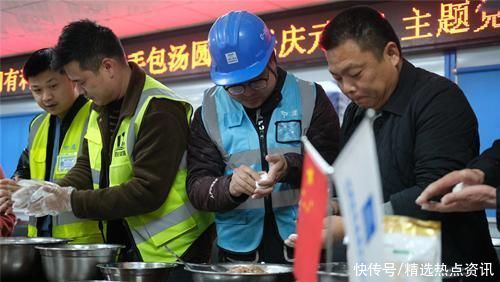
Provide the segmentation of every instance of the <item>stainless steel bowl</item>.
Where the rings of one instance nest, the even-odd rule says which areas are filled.
[[[212,265],[194,264],[190,264],[184,268],[192,274],[193,280],[196,282],[229,281],[248,282],[290,282],[295,281],[293,274],[293,269],[291,265],[269,264],[232,263],[223,263]],[[262,269],[265,273],[230,273],[229,270],[235,267],[248,267],[250,266],[257,266]]]
[[[40,256],[39,252],[35,248],[35,246],[48,246],[66,243],[71,240],[45,237],[34,238],[22,237],[0,237],[0,281],[13,279],[18,280],[33,277],[38,277],[42,275]]]
[[[126,262],[122,263],[102,264],[96,265],[107,280],[120,280],[132,282],[163,282],[167,281],[170,271],[178,265],[174,263],[156,263],[134,262]]]
[[[123,245],[107,244],[73,244],[71,245],[66,245],[43,247],[36,247],[40,252],[42,263],[46,278],[50,281],[68,281],[96,279],[100,277],[96,265],[100,263],[107,263],[116,262],[120,249],[124,247]]]
[[[323,282],[346,282],[349,280],[348,277],[348,266],[346,262],[334,262],[330,263],[321,263],[318,272],[318,281]],[[327,267],[330,266],[330,272],[327,272]]]

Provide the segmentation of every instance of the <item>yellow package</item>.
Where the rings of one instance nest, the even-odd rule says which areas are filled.
[[[428,221],[402,216],[384,216],[384,228],[385,262],[383,268],[386,276],[392,281],[403,281],[407,282],[412,281],[441,281],[445,274],[441,264],[441,226],[440,222],[434,221]]]

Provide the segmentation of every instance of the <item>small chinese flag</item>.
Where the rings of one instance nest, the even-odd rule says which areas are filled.
[[[328,176],[326,172],[331,168],[324,160],[307,139],[304,139],[304,145],[305,151],[304,156],[300,200],[297,227],[297,240],[295,246],[294,275],[299,282],[313,282],[317,281],[317,273],[322,245],[321,235],[323,228],[323,221],[326,215],[328,194]]]

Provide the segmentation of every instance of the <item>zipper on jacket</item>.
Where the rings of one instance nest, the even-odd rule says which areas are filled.
[[[265,135],[266,130],[265,129],[265,125],[263,116],[261,114],[261,109],[259,108],[256,112],[256,125],[259,139],[259,143],[261,156],[261,161],[262,171],[267,171],[269,170],[269,166],[265,158],[267,154],[267,145]],[[272,207],[271,194],[270,194],[264,198],[265,206],[265,210],[266,214],[272,212]]]

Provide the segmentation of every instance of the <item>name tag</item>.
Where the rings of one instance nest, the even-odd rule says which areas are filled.
[[[289,143],[300,142],[301,134],[302,130],[301,125],[301,121],[299,120],[292,120],[288,121],[280,121],[276,122],[276,141],[279,143]]]
[[[74,155],[60,155],[58,158],[58,171],[63,172],[69,171],[76,163],[76,161],[77,157],[75,153]]]

